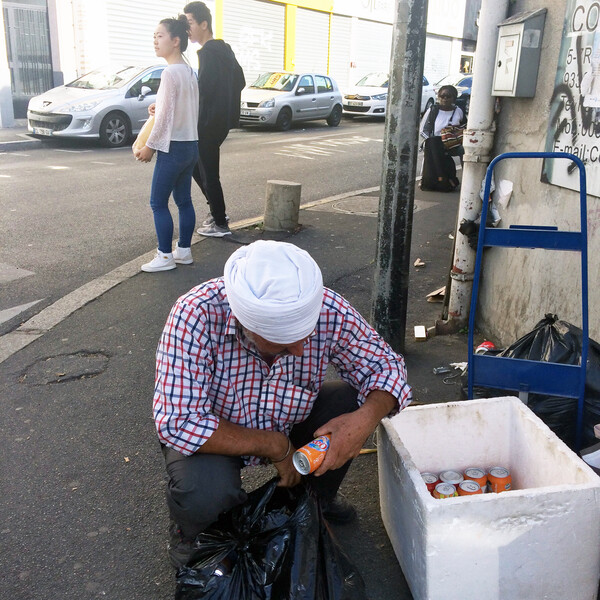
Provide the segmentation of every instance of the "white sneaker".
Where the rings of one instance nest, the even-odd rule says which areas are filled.
[[[176,268],[176,264],[174,258],[173,253],[164,253],[157,250],[156,254],[153,260],[148,263],[142,265],[141,270],[145,272],[155,272],[171,270]]]
[[[180,247],[177,243],[175,248],[173,252],[173,256],[175,263],[180,264],[188,265],[193,263],[193,259],[190,247],[184,248]]]

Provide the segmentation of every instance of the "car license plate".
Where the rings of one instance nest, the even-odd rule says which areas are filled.
[[[348,105],[353,106],[363,106],[363,102],[361,101],[349,100],[348,103]]]
[[[34,127],[33,129],[33,133],[36,134],[40,135],[51,136],[53,132],[52,131],[51,129],[38,127]]]
[[[251,113],[251,111],[247,110],[241,110],[241,115],[244,116],[249,116]]]

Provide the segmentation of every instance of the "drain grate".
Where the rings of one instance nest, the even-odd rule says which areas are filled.
[[[58,355],[39,360],[24,371],[19,378],[19,382],[33,385],[44,385],[94,377],[104,372],[108,366],[109,356],[102,352],[81,351],[77,353]]]

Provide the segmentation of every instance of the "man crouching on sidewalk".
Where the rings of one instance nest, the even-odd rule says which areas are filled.
[[[321,466],[307,478],[311,489],[321,498],[324,516],[332,522],[349,522],[357,512],[337,491],[352,461],[383,417],[396,413],[411,402],[411,390],[406,381],[405,363],[342,296],[323,286],[321,270],[308,253],[289,243],[259,240],[234,252],[225,264],[224,276],[202,283],[177,300],[169,316],[158,347],[154,401],[154,417],[165,460],[168,477],[167,501],[171,518],[170,561],[177,567],[185,565],[191,553],[194,538],[217,520],[220,514],[247,500],[239,474],[244,466],[271,462],[278,471],[281,486],[295,487],[302,480],[292,463],[293,452],[317,436],[329,434],[331,445]],[[326,369],[331,362],[342,381],[325,382]]]

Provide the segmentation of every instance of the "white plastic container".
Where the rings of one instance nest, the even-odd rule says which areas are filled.
[[[410,407],[391,419],[385,419],[379,429],[378,456],[382,520],[415,600],[596,600],[600,573],[600,478],[516,397],[497,398]],[[513,491],[435,500],[429,493],[420,473],[480,466],[487,468],[497,464],[511,469]]]

